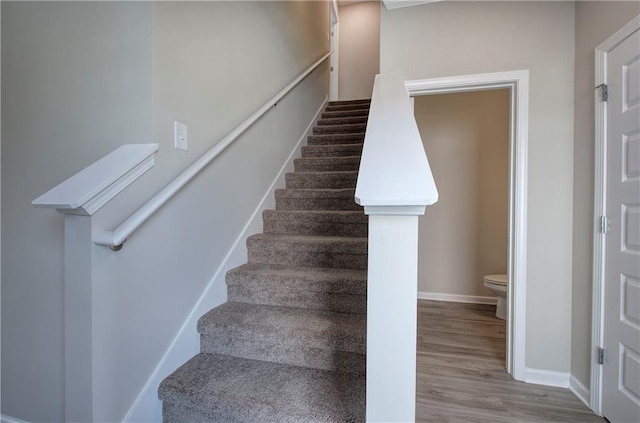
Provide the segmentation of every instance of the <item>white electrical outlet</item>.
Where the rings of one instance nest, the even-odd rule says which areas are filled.
[[[174,121],[174,148],[186,151],[188,150],[188,144],[187,125],[178,121]]]

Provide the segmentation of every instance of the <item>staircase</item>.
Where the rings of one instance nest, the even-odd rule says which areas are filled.
[[[369,99],[329,103],[302,150],[302,158],[295,159],[295,172],[286,174],[286,189],[275,190],[276,209],[263,212],[264,233],[251,236],[247,241],[248,263],[227,272],[228,302],[206,313],[198,322],[198,330],[201,335],[201,352],[165,379],[159,387],[159,396],[163,403],[163,419],[164,423],[233,422],[364,422],[365,416],[367,222],[362,208],[353,201],[369,106]]]

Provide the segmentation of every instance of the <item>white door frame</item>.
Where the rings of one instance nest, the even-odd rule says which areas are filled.
[[[606,215],[606,182],[607,160],[606,150],[607,118],[607,102],[601,101],[599,90],[596,90],[594,97],[595,107],[595,171],[594,194],[593,273],[592,309],[592,340],[590,398],[590,407],[597,415],[602,415],[602,398],[603,366],[599,365],[597,358],[598,350],[604,346],[604,282],[605,260],[605,235],[600,233],[599,223],[600,217]],[[639,15],[597,47],[595,51],[595,87],[608,82],[607,70],[608,54],[634,32],[640,28],[640,16]]]
[[[529,70],[514,71],[406,81],[405,85],[410,96],[500,89],[505,88],[510,90],[510,116],[509,169],[510,173],[509,184],[509,234],[508,283],[507,339],[507,371],[516,380],[525,381],[526,312],[527,252],[526,238],[527,234],[527,175]]]
[[[339,101],[339,21],[339,17],[337,0],[329,0],[330,14],[330,31],[329,35],[330,39],[330,48],[332,52],[329,60],[330,72],[329,95],[329,101]]]

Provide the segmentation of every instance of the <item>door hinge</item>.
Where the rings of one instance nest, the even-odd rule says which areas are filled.
[[[601,216],[600,219],[600,233],[605,234],[608,232],[609,228],[609,221],[607,217],[605,216]]]
[[[595,87],[596,89],[600,89],[601,97],[601,101],[604,102],[608,102],[609,98],[609,96],[608,85],[604,83],[601,84]]]
[[[605,351],[604,348],[600,347],[598,347],[598,351],[597,352],[598,356],[597,358],[599,366],[604,364]]]

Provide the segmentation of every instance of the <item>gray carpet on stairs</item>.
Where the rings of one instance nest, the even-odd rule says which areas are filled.
[[[214,422],[234,423],[277,422],[364,422],[365,416],[367,219],[361,208],[353,201],[368,114],[369,100],[329,102],[302,150],[302,157],[294,161],[294,172],[285,175],[286,187],[275,190],[276,209],[263,211],[264,233],[251,236],[247,241],[248,263],[231,270],[226,275],[229,302],[213,309],[200,318],[197,329],[201,336],[201,352],[161,382],[158,392],[163,404],[163,421],[181,423]]]

